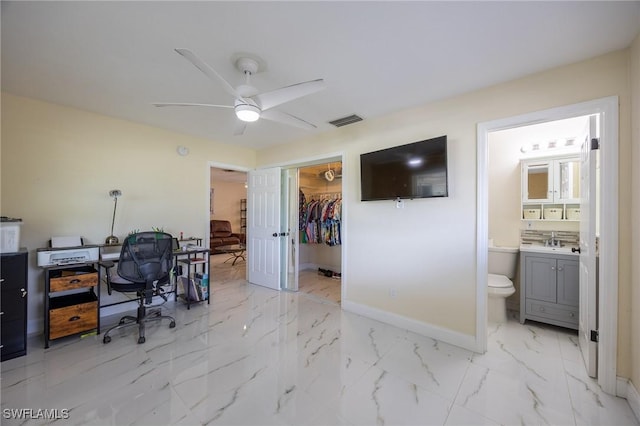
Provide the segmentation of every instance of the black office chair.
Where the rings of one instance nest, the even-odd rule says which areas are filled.
[[[145,304],[150,304],[154,295],[159,295],[167,300],[164,290],[161,285],[168,282],[173,264],[172,252],[173,248],[173,239],[170,234],[150,231],[138,233],[127,236],[123,244],[117,266],[117,271],[107,265],[107,283],[110,294],[112,289],[119,292],[136,292],[139,303],[136,317],[130,316],[124,316],[117,325],[106,331],[103,338],[105,344],[111,341],[109,334],[112,330],[138,325],[139,332],[138,343],[145,343],[145,323],[165,319],[170,319],[169,328],[175,328],[175,320],[172,316],[161,315],[158,310],[147,314]]]

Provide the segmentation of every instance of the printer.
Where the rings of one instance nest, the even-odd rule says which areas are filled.
[[[99,260],[100,250],[98,245],[83,245],[81,237],[52,237],[51,243],[51,247],[37,249],[37,266],[42,267],[62,266],[72,264],[97,262]]]

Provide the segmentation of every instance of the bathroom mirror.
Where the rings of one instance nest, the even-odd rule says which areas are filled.
[[[577,159],[569,159],[565,160],[560,160],[558,165],[559,169],[559,182],[560,198],[563,200],[569,200],[579,199],[580,195],[579,191],[580,179],[580,161]]]
[[[549,182],[549,164],[530,164],[527,169],[527,198],[530,200],[543,200],[548,198]]]

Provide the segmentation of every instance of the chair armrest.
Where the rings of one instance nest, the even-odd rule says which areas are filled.
[[[241,243],[245,243],[245,234],[243,233],[232,233],[231,236],[236,237],[240,240]]]

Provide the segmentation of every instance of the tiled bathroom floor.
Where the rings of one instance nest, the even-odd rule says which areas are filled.
[[[166,324],[148,326],[146,343],[138,346],[134,332],[114,333],[112,342],[104,346],[99,335],[58,341],[45,351],[40,338],[31,339],[27,356],[2,363],[2,425],[47,424],[43,419],[25,421],[6,417],[7,409],[67,409],[69,418],[54,424],[93,425],[202,425],[516,425],[639,425],[626,401],[603,393],[583,370],[574,334],[554,328],[510,321],[503,326],[490,328],[488,353],[481,355],[341,310],[338,304],[304,293],[278,292],[245,283],[244,266],[234,268],[213,264],[212,302],[187,309],[182,305],[165,304],[176,317],[177,327],[170,330]]]

